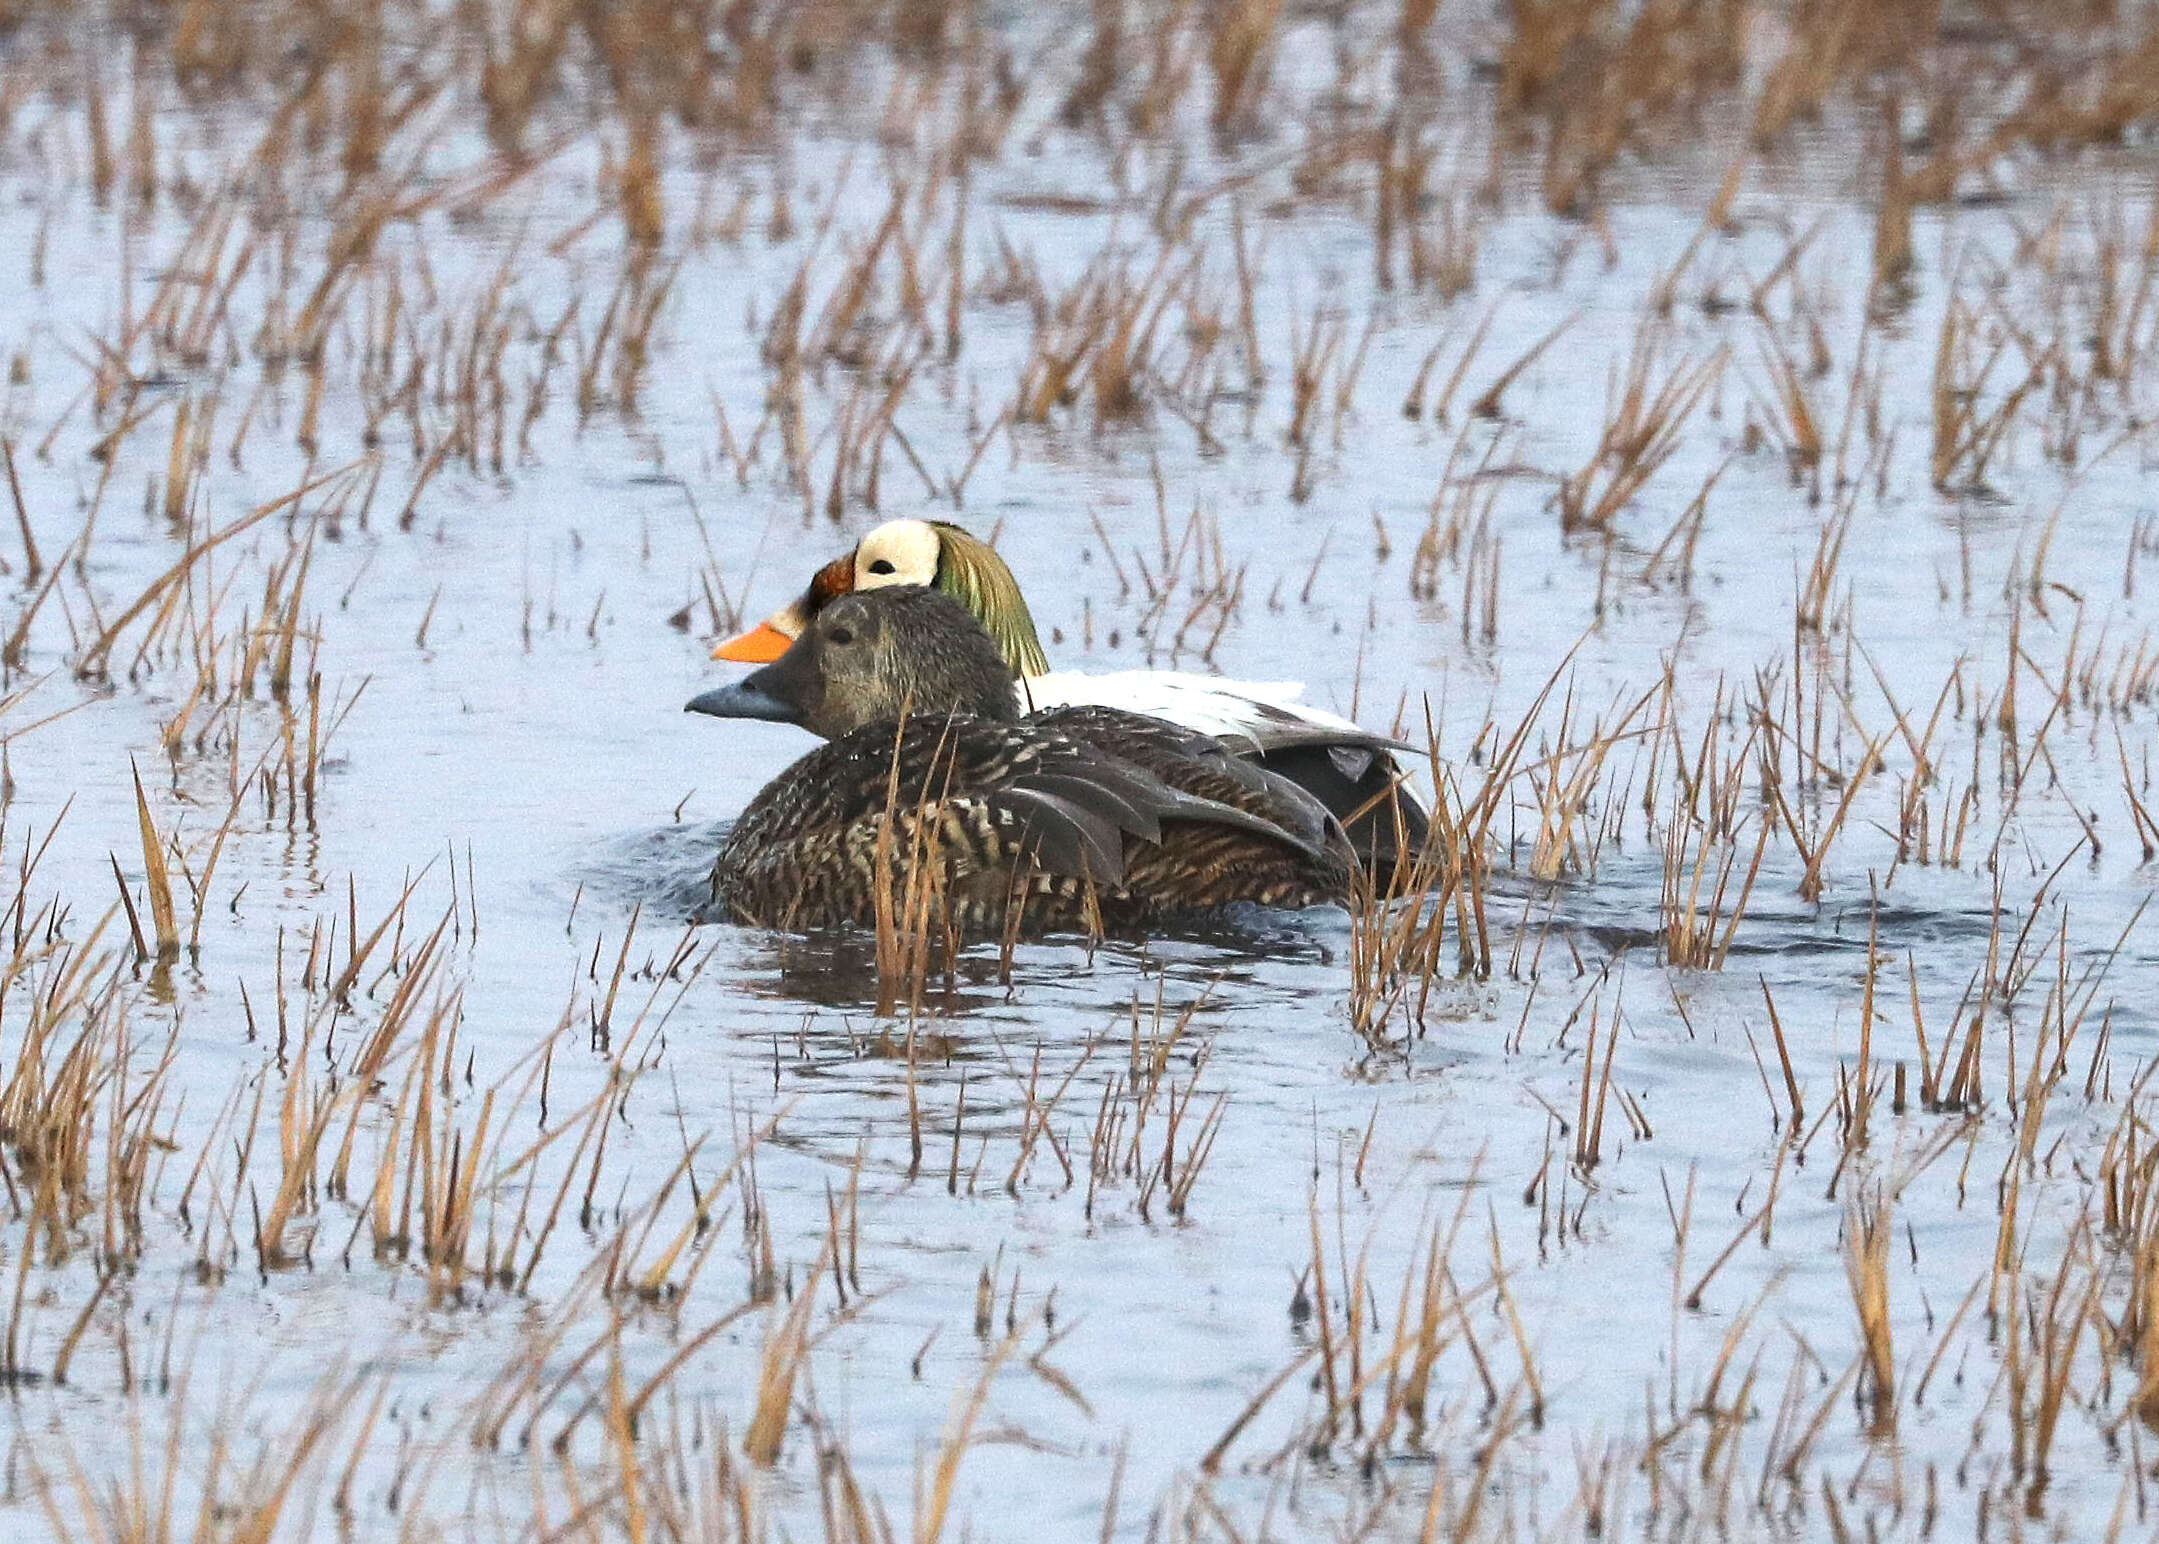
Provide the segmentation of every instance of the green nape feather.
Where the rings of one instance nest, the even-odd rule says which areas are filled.
[[[1046,674],[1050,667],[1025,600],[1010,569],[991,547],[959,526],[944,522],[931,522],[939,533],[941,554],[934,586],[959,600],[981,621],[1015,675],[1024,678]]]

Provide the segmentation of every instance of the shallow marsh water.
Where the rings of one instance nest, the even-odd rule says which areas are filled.
[[[1480,231],[1468,294],[1378,288],[1369,203],[1296,165],[1334,110],[1341,58],[1380,34],[1353,13],[1283,23],[1270,135],[1099,143],[1029,79],[962,187],[934,159],[991,90],[994,43],[1063,80],[1082,35],[1017,17],[937,75],[866,54],[804,89],[775,141],[663,140],[661,248],[639,255],[614,216],[622,137],[570,127],[518,178],[447,108],[394,221],[336,287],[316,397],[306,356],[270,366],[258,341],[302,306],[350,209],[300,153],[278,173],[295,247],[245,262],[187,243],[264,128],[247,99],[191,104],[120,31],[18,36],[11,79],[107,43],[144,57],[160,192],[93,197],[81,99],[27,90],[5,140],[6,422],[45,578],[5,548],[24,641],[5,714],[13,991],[0,1010],[0,1068],[22,1080],[35,1001],[82,958],[106,987],[53,1011],[54,1044],[102,1048],[81,1197],[46,1204],[19,1108],[10,1127],[8,1528],[101,1537],[134,1505],[220,1531],[460,1537],[657,1528],[831,1535],[843,1481],[913,1537],[1579,1536],[2010,1530],[2078,1537],[2149,1529],[2135,1295],[2154,1273],[2143,1074],[2158,1047],[2159,937],[2137,823],[2155,735],[2148,371],[2086,389],[2087,331],[2146,341],[2159,317],[2101,298],[2152,215],[2140,148],[1994,167],[1990,198],[1917,211],[1907,289],[1872,296],[1871,121],[1841,107],[1767,156],[1706,234],[1701,217],[1737,147],[1714,134],[1613,173],[1594,221],[1544,214],[1531,168],[1506,166],[1490,210],[1478,33],[1451,31],[1432,185]],[[912,1018],[878,1018],[871,942],[687,925],[724,822],[807,745],[791,728],[685,719],[713,633],[776,606],[863,529],[902,512],[994,529],[1060,665],[1160,665],[1306,683],[1311,700],[1436,743],[1459,797],[1534,712],[1490,837],[1490,975],[1445,969],[1361,1034],[1356,926],[1345,912],[1237,915],[1203,936],[970,954]],[[1761,862],[1721,971],[1667,964],[1665,888],[1683,781],[1713,724],[1742,821],[1710,848]],[[1656,368],[1706,371],[1671,454],[1604,530],[1563,532],[1554,488],[1590,460],[1645,326]],[[1003,416],[1087,326],[1055,308],[1090,284],[1150,297],[1138,412],[1106,421],[1085,382],[1034,424]],[[206,883],[199,942],[163,966],[133,960],[113,873],[151,926],[135,773],[156,831]],[[1933,476],[1943,396],[1995,406],[2060,336],[1976,487]],[[176,266],[190,306],[230,278],[229,314],[192,361],[136,323]],[[870,419],[895,357],[910,366],[868,508],[861,462],[828,516],[835,450]],[[327,473],[329,481],[187,565],[163,609],[126,610],[204,537]],[[300,665],[285,699],[233,668],[283,607]],[[390,1241],[426,1236],[430,1183],[463,1200],[472,1235],[433,1263]],[[1823,441],[1812,473],[1777,448],[1786,355]],[[115,1208],[108,1161],[152,1085],[140,1202]],[[771,1463],[756,1462],[760,1380],[804,1336]],[[1956,865],[1899,850],[1920,740],[1933,852],[1964,828]],[[1972,1046],[1967,1098],[1928,1109],[1915,1018],[1944,1069]],[[162,508],[181,403],[204,447],[176,519]],[[964,279],[927,340],[901,324],[910,287],[939,295],[957,249]],[[1867,1235],[1895,1373],[1866,1366]],[[1424,1313],[1436,1327],[1418,1419],[1400,1401]],[[418,1008],[364,1073],[367,1039],[413,980]],[[821,333],[863,252],[878,254],[860,311]],[[1583,769],[1558,847],[1538,859],[1541,823]],[[1951,307],[1972,315],[1970,354],[1940,365]],[[288,1181],[287,1259],[257,1248]],[[630,353],[615,330],[650,299],[653,327]]]

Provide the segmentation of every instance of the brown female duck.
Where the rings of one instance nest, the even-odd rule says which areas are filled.
[[[715,898],[743,923],[800,928],[874,923],[880,882],[900,896],[921,863],[944,924],[965,937],[1095,927],[1119,932],[1241,901],[1289,908],[1345,899],[1353,863],[1338,822],[1305,792],[1228,752],[1211,738],[1136,714],[1091,705],[1020,716],[1010,671],[994,642],[962,604],[936,589],[898,587],[847,595],[822,608],[777,662],[686,704],[694,713],[795,722],[829,741],[790,767],[753,799],[724,842],[714,870]]]

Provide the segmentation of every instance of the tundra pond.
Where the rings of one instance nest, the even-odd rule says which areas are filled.
[[[1090,5],[194,1],[0,7],[0,275],[6,278],[0,726],[0,1364],[8,1399],[0,1529],[23,1539],[2148,1538],[2159,1485],[2159,865],[2159,437],[2159,21],[2149,9],[1094,0]],[[698,920],[728,822],[813,742],[795,727],[684,716],[684,701],[740,671],[706,657],[884,520],[948,519],[996,542],[1061,669],[1172,669],[1278,683],[1401,740],[1435,820],[1413,893],[1294,913],[1246,909],[1171,935],[944,947],[920,928],[801,935]]]

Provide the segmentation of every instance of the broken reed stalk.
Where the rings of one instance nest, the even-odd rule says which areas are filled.
[[[809,1321],[817,1299],[816,1284],[832,1263],[836,1240],[830,1233],[789,1307],[772,1310],[757,1374],[754,1411],[743,1438],[743,1452],[758,1468],[771,1468],[777,1461],[790,1417],[794,1386],[804,1367],[811,1339]]]
[[[1889,1197],[1878,1191],[1871,1202],[1855,1202],[1847,1209],[1844,1254],[1847,1277],[1859,1323],[1864,1365],[1858,1393],[1869,1415],[1870,1435],[1881,1439],[1894,1434],[1898,1396],[1889,1303],[1888,1252],[1892,1234]]]
[[[180,951],[180,937],[168,862],[149,809],[139,770],[131,765],[147,889],[156,943],[156,958],[162,962],[176,959]],[[128,907],[131,926],[134,922],[134,910],[131,902]]]
[[[44,565],[29,517],[16,467],[12,437],[0,436],[0,463],[4,463],[11,498],[24,548],[25,582],[34,584],[44,571]]]

